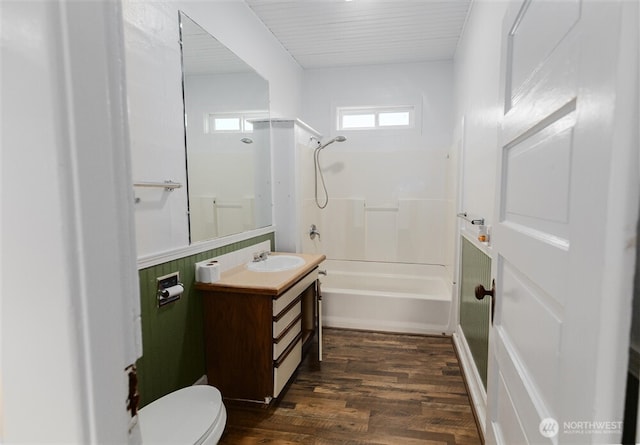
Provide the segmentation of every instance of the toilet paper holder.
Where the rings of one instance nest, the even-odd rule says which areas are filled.
[[[181,298],[181,296],[184,291],[184,286],[179,280],[179,272],[175,272],[156,279],[157,283],[157,307],[161,307],[165,305],[176,301]]]

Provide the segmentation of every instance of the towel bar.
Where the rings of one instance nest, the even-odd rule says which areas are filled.
[[[169,180],[162,182],[137,182],[132,185],[135,187],[146,187],[159,188],[163,188],[167,191],[173,191],[173,189],[179,188],[183,187],[181,183],[174,182]]]
[[[470,218],[466,212],[462,212],[457,214],[457,217],[464,219],[474,225],[484,225],[485,220],[482,218],[474,219]]]

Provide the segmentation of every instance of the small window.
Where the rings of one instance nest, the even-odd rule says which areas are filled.
[[[402,111],[400,112],[382,112],[378,115],[380,127],[403,126],[410,126],[410,113],[407,111]]]
[[[240,118],[236,117],[230,117],[222,118],[216,117],[213,119],[214,125],[214,132],[227,131],[240,131],[241,127],[240,126]]]
[[[375,128],[375,114],[344,114],[342,117],[342,129],[359,128]]]
[[[207,113],[205,116],[205,133],[253,133],[253,121],[259,119],[264,119],[269,116],[264,114],[266,113],[254,111],[238,111],[240,112],[228,113]]]
[[[407,128],[413,128],[415,111],[413,106],[401,106],[397,107],[346,107],[337,109],[337,116],[338,120],[337,125],[337,130],[353,130]]]

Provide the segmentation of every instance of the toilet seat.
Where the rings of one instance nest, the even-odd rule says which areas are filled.
[[[206,385],[197,385],[178,390],[159,399],[139,410],[138,415],[143,444],[160,444],[164,443],[201,445],[215,444],[221,437],[226,421],[226,412],[219,390],[214,387]]]

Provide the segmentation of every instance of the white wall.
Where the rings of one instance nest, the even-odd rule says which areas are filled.
[[[122,16],[119,2],[53,2],[1,2],[2,58],[2,283],[0,401],[0,443],[127,443],[130,415],[126,410],[128,387],[124,369],[140,355],[134,346],[135,320],[140,313],[133,231],[133,194],[131,190],[124,90]]]
[[[298,116],[302,70],[243,1],[184,2],[180,1],[153,2],[132,0],[124,3],[127,75],[132,148],[133,178],[137,181],[162,181],[166,179],[186,183],[180,53],[178,25],[178,10],[182,10],[193,20],[228,47],[270,82],[271,110],[272,116]],[[182,188],[166,194],[162,189],[136,190],[136,195],[142,199],[136,208],[136,225],[138,256],[143,257],[188,247],[187,188]]]
[[[302,204],[307,192],[301,180],[301,172],[312,168],[308,163],[316,143],[320,136],[315,130],[299,120],[298,119],[272,121],[273,139],[273,146],[274,216],[278,223],[276,234],[276,250],[287,252],[302,252],[301,240],[308,238],[308,226],[302,226]]]
[[[498,134],[501,111],[499,104],[499,92],[502,20],[508,1],[475,0],[472,4],[472,8],[454,59],[454,72],[456,97],[455,110],[456,139],[462,138],[464,142],[462,201],[459,208],[473,217],[483,217],[488,225],[492,224],[494,217],[494,206],[496,179],[496,163],[498,151]],[[461,135],[461,124],[463,117],[465,122],[465,134]]]
[[[498,153],[498,139],[501,110],[499,103],[500,66],[501,62],[501,32],[503,18],[508,1],[474,0],[454,58],[455,100],[454,134],[455,146],[452,152],[453,168],[449,190],[456,199],[455,211],[465,211],[473,218],[484,218],[487,225],[493,224],[496,180],[496,164]],[[455,337],[456,343],[461,350],[461,362],[469,379],[470,392],[483,432],[485,427],[486,407],[486,393],[465,341]],[[478,228],[463,220],[458,220],[461,229],[468,232],[470,239],[476,239]],[[458,285],[454,285],[454,315],[458,318]],[[457,263],[453,269],[454,282],[458,280],[455,272],[460,268],[458,253],[454,251]],[[457,228],[453,234],[453,243],[459,247],[459,235]],[[485,245],[475,243],[489,255],[492,255]],[[462,336],[462,331],[458,327],[458,334]]]
[[[302,119],[321,132],[326,140],[336,136],[336,106],[373,106],[414,105],[416,112],[415,128],[403,130],[341,131],[348,141],[334,144],[321,151],[321,161],[330,198],[327,208],[321,212],[327,224],[318,228],[324,237],[327,255],[331,258],[418,262],[444,264],[446,260],[443,242],[447,212],[446,193],[448,153],[451,147],[453,104],[453,68],[451,62],[434,62],[305,70],[303,96]],[[306,184],[313,184],[313,169],[300,173]],[[399,211],[372,212],[371,207],[399,207]],[[417,246],[414,252],[407,251]]]

